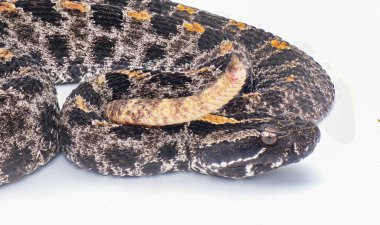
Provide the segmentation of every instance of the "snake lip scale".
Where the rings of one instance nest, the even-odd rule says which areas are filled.
[[[335,94],[334,87],[325,70],[312,58],[296,47],[276,36],[259,28],[198,9],[166,0],[0,0],[0,185],[13,182],[43,166],[61,151],[78,167],[103,175],[126,176],[144,176],[179,171],[193,171],[203,174],[237,179],[251,177],[284,166],[298,162],[312,153],[321,138],[317,123],[324,118],[331,109]],[[58,106],[55,84],[81,83],[67,98],[62,108]]]

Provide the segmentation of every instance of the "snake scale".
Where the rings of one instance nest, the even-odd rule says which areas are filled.
[[[204,174],[232,178],[246,178],[299,161],[309,155],[314,149],[321,135],[316,124],[328,113],[334,100],[334,86],[321,66],[301,50],[278,37],[261,29],[184,5],[165,0],[0,0],[0,184],[9,183],[29,174],[46,163],[61,151],[79,167],[104,175],[127,176],[140,176],[179,171],[194,171]],[[69,96],[60,111],[57,101],[55,84],[72,83],[81,83]]]

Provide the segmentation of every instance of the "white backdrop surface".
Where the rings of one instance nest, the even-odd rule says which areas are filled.
[[[77,168],[61,154],[46,166],[33,174],[13,184],[0,187],[0,224],[113,224],[254,224],[309,224],[380,224],[379,212],[380,196],[380,121],[380,22],[380,0],[346,1],[297,1],[293,0],[281,1],[234,0],[202,1],[182,0],[178,2],[203,9],[257,26],[273,33],[298,46],[316,59],[327,70],[336,86],[337,96],[333,111],[320,125],[322,136],[321,141],[312,155],[300,163],[283,168],[252,179],[244,180],[230,180],[190,173],[178,173],[142,178],[120,178],[100,176]],[[75,85],[65,85],[57,88],[61,105]]]

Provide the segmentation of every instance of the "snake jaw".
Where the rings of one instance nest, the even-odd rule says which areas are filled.
[[[283,120],[282,124],[275,124],[272,126],[258,128],[259,133],[253,136],[240,140],[235,144],[231,142],[214,144],[204,148],[196,154],[195,160],[197,164],[202,166],[206,171],[199,170],[199,168],[193,167],[193,169],[203,173],[225,177],[236,178],[248,178],[289,164],[298,162],[312,153],[320,137],[320,133],[318,127],[312,122],[299,121],[295,123]],[[273,142],[267,143],[262,140],[262,137],[269,137],[275,135],[276,139],[275,143]]]
[[[319,141],[320,137],[320,133],[318,127],[314,126],[309,129],[300,132],[296,132],[297,134],[290,137],[282,137],[278,146],[274,145],[273,148],[270,146],[268,147],[260,154],[256,158],[252,160],[248,160],[245,165],[246,177],[249,177],[282,167],[290,164],[298,162],[305,158],[312,153],[316,145]],[[238,166],[238,164],[234,165],[231,165],[232,168]],[[238,175],[237,178],[241,178]]]

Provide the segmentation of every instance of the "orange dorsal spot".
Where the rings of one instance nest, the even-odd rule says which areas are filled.
[[[199,34],[203,34],[205,31],[205,29],[201,24],[197,23],[189,23],[185,22],[183,25],[184,29],[188,31],[189,32],[197,33]]]
[[[76,96],[75,101],[76,106],[80,109],[86,112],[90,111],[89,110],[89,109],[84,99],[82,99],[84,98],[80,96]]]
[[[220,53],[221,55],[225,55],[229,53],[234,50],[234,44],[232,42],[228,41],[223,41],[220,46]]]
[[[126,75],[132,78],[142,78],[146,76],[147,74],[142,71],[138,70],[130,71],[132,70],[117,70],[113,72],[118,73],[122,75]]]
[[[291,75],[285,78],[285,82],[294,82],[296,80],[296,76],[295,75]]]
[[[244,94],[243,97],[248,98],[255,98],[256,99],[261,97],[260,93],[256,92],[252,93]]]
[[[196,9],[186,6],[185,6],[181,4],[177,6],[177,9],[182,12],[186,12],[190,14],[194,14],[198,11]]]
[[[6,49],[2,48],[0,48],[0,59],[3,59],[8,60],[13,58],[14,56],[12,52]]]
[[[67,10],[76,10],[82,13],[85,13],[89,11],[89,6],[88,6],[85,4],[80,2],[68,1],[63,1],[61,4],[62,8],[66,9]]]
[[[144,11],[131,11],[127,12],[127,15],[131,18],[137,21],[141,22],[148,21],[150,20],[152,16],[150,15],[148,11],[142,10]]]
[[[290,47],[287,43],[283,41],[273,40],[272,39],[271,44],[272,46],[279,50],[289,49]]]
[[[241,30],[245,30],[248,29],[248,25],[244,23],[233,20],[230,20],[229,23],[230,26],[234,26]]]
[[[15,4],[7,2],[0,2],[0,13],[6,13],[4,12],[10,13],[18,11],[16,9],[16,8]]]

